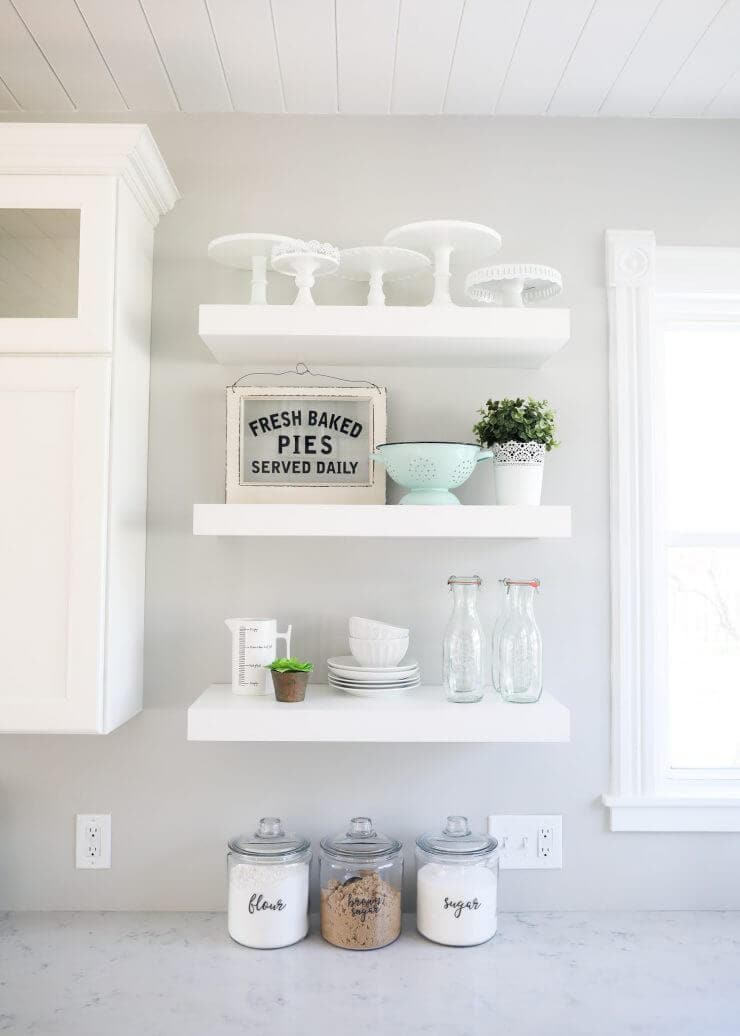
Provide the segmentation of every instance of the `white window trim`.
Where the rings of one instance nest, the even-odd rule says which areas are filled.
[[[740,320],[740,248],[657,247],[654,232],[611,230],[606,233],[606,253],[609,324],[610,404],[612,695],[612,744],[611,791],[602,798],[609,810],[611,831],[645,831],[740,832],[740,784],[735,775],[722,782],[715,771],[705,779],[667,783],[660,765],[661,743],[658,719],[660,685],[651,637],[647,636],[641,616],[654,614],[651,599],[654,590],[656,557],[652,529],[656,483],[651,445],[659,421],[652,419],[656,351],[653,346],[662,321],[671,319]]]

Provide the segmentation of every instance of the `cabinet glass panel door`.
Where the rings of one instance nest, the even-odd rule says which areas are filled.
[[[0,353],[107,353],[112,350],[115,246],[117,196],[115,178],[101,175],[57,175],[0,175]]]
[[[80,209],[6,209],[0,208],[0,318],[17,317],[78,317],[78,302],[80,237]]]

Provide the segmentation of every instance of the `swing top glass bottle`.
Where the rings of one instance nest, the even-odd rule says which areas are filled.
[[[483,696],[483,654],[484,634],[477,610],[477,595],[483,583],[479,576],[451,576],[447,581],[453,596],[453,610],[445,632],[443,644],[443,673],[446,696],[450,702],[479,702]]]
[[[497,629],[498,665],[494,667],[494,675],[501,696],[506,702],[533,703],[539,701],[543,688],[542,638],[534,616],[534,594],[539,592],[540,581],[536,579],[519,581],[506,579],[506,611]]]

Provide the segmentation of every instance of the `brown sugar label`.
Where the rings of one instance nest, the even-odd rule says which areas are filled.
[[[379,914],[385,901],[385,895],[378,895],[367,897],[363,897],[348,895],[348,905],[352,916],[361,918],[364,922],[368,915]]]

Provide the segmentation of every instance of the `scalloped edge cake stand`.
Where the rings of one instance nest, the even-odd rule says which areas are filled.
[[[562,278],[559,272],[553,268],[536,264],[500,264],[471,271],[465,281],[465,294],[469,299],[489,305],[516,308],[557,296],[562,290]]]
[[[340,251],[340,269],[339,276],[352,281],[368,281],[369,285],[366,306],[386,306],[386,301],[383,286],[384,281],[391,282],[415,276],[430,268],[430,259],[422,253],[408,249],[384,245],[370,245],[350,248]]]
[[[498,232],[490,227],[476,223],[452,220],[435,220],[412,223],[394,228],[387,233],[384,239],[384,244],[401,246],[418,251],[430,257],[434,265],[434,293],[430,305],[439,306],[454,306],[450,295],[451,259],[454,254],[472,261],[484,260],[496,254],[501,247],[502,239]]]
[[[273,257],[271,261],[272,268],[278,272],[294,277],[297,293],[292,305],[316,306],[311,290],[315,283],[315,279],[336,272],[339,266],[339,259],[323,252],[298,250],[293,252],[285,252]]]
[[[263,233],[239,233],[219,237],[211,241],[208,246],[209,258],[223,265],[238,269],[251,270],[251,285],[250,304],[263,305],[267,303],[266,295],[268,262],[275,244],[283,244],[294,240],[291,236]]]

